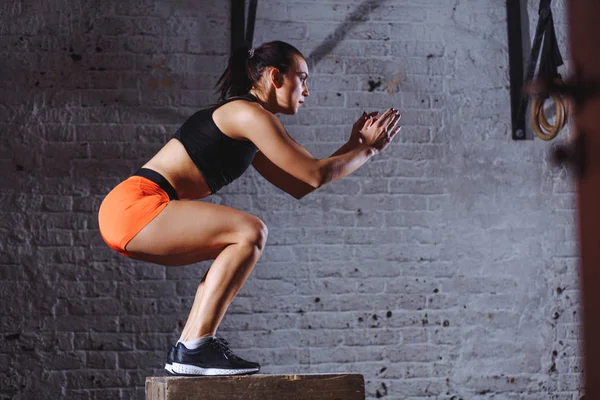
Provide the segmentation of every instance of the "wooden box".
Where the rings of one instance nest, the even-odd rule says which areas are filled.
[[[205,377],[146,377],[146,400],[365,400],[364,377],[360,374],[320,374],[280,375],[257,374],[257,375]]]

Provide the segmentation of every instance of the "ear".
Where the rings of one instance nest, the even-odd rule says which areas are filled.
[[[277,88],[279,88],[283,86],[284,81],[284,77],[280,70],[276,68],[272,67],[274,68],[270,68],[268,73],[270,82]]]

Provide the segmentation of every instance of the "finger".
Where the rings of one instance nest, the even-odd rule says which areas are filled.
[[[384,127],[388,130],[391,130],[398,122],[401,116],[397,110],[393,115],[393,116],[389,118],[387,123]]]
[[[356,122],[355,121],[354,128],[358,129],[362,129],[364,126],[368,118],[365,112]]]
[[[383,117],[380,126],[384,129],[390,129],[391,125],[392,124],[395,117],[395,114],[388,114],[384,119]]]
[[[394,127],[395,123],[397,120],[397,114],[392,115],[394,116],[389,117],[386,125],[384,125],[385,129],[389,131],[390,130]]]
[[[382,120],[388,116],[393,111],[391,110],[393,109],[389,108],[383,112],[384,113],[379,116],[380,121],[381,120]]]
[[[392,108],[391,108],[386,111],[386,113],[385,118],[389,118],[394,116],[397,111],[396,109]]]
[[[400,131],[402,127],[400,126],[399,126],[392,130],[392,131],[390,135],[390,139],[391,139]]]
[[[390,129],[396,126],[401,118],[403,116],[398,112],[390,124]]]
[[[381,122],[380,126],[382,126],[387,127],[393,119],[397,114],[397,110],[395,110],[392,108],[387,111],[390,111],[385,113],[380,120]]]

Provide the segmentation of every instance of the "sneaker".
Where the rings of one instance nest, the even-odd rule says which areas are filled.
[[[244,375],[257,373],[260,369],[260,364],[246,361],[236,356],[229,348],[227,340],[212,335],[209,340],[202,344],[199,348],[192,350],[186,348],[182,343],[178,343],[174,351],[170,372],[175,375]]]
[[[175,356],[176,348],[176,347],[172,345],[168,352],[167,361],[165,365],[165,369],[170,375],[174,375],[173,371],[172,370],[172,364]]]

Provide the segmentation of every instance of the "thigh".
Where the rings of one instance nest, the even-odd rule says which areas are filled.
[[[184,265],[204,260],[213,259],[227,246],[237,242],[244,230],[259,229],[260,221],[257,217],[229,207],[197,201],[180,200],[169,202],[167,206],[126,245],[126,250],[133,258],[165,265]]]

